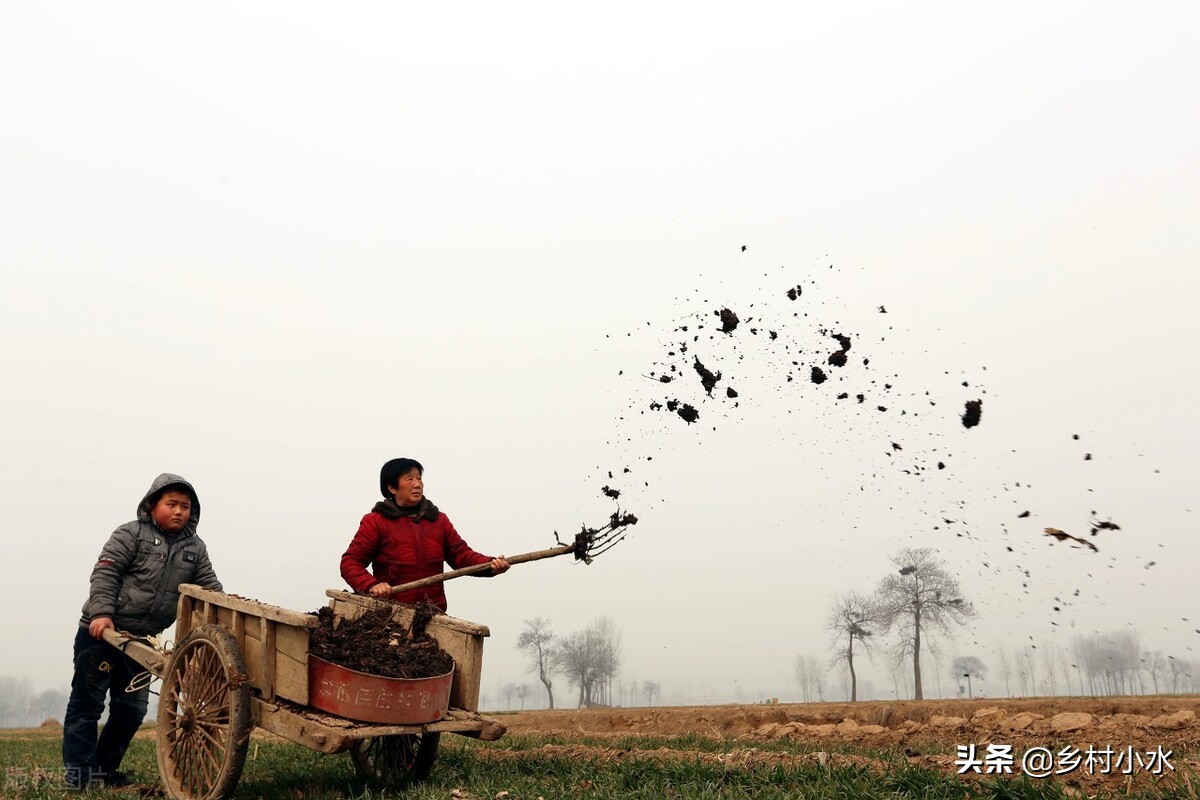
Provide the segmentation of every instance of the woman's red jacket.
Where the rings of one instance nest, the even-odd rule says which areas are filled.
[[[374,585],[381,582],[397,585],[442,573],[444,561],[455,569],[491,561],[492,557],[475,552],[459,535],[445,514],[438,511],[436,519],[405,517],[391,519],[375,510],[363,517],[358,530],[340,562],[341,575],[355,591],[365,593]],[[412,604],[428,601],[445,612],[447,604],[442,582],[392,595],[396,601]]]

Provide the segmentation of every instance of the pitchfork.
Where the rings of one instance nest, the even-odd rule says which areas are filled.
[[[580,533],[576,534],[572,543],[561,543],[557,547],[506,557],[506,561],[512,565],[570,554],[587,564],[591,563],[593,558],[603,553],[621,541],[628,532],[624,529],[637,523],[637,517],[632,514],[623,515],[615,511],[604,526],[595,529],[584,526]],[[438,574],[415,581],[391,587],[391,592],[395,593],[428,586],[462,576],[482,573],[490,570],[490,561]],[[556,531],[555,540],[560,541]]]

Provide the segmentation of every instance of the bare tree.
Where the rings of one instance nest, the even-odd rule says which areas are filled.
[[[809,662],[812,657],[803,655],[796,655],[794,662],[794,670],[795,678],[801,689],[802,698],[804,702],[811,702],[812,698],[812,693]]]
[[[850,691],[850,702],[857,702],[857,675],[854,664],[855,652],[855,643],[858,642],[861,650],[869,654],[871,639],[876,622],[876,611],[869,600],[856,592],[850,592],[836,598],[830,610],[826,625],[827,630],[832,634],[835,650],[831,665],[844,662],[848,668],[851,686]]]
[[[1055,675],[1058,662],[1055,649],[1049,647],[1043,643],[1041,652],[1043,661],[1046,671],[1046,678],[1050,696],[1058,696]]]
[[[523,683],[518,685],[515,692],[521,703],[521,710],[523,711],[525,707],[525,699],[529,692],[529,686]]]
[[[1011,660],[1005,647],[1001,644],[997,649],[997,654],[1000,667],[1000,672],[1006,683],[1006,696],[1012,697],[1010,679],[1013,669]]]
[[[937,641],[933,639],[927,638],[924,643],[926,645],[934,663],[934,669],[936,697],[940,698],[944,697],[940,681],[941,681],[942,669],[943,664],[942,659],[943,652]]]
[[[908,699],[911,694],[911,687],[909,683],[910,674],[906,671],[904,662],[907,658],[907,653],[901,648],[892,648],[889,652],[888,664],[889,672],[893,682],[895,696],[897,700]]]
[[[654,701],[655,696],[660,695],[660,687],[659,683],[651,681],[645,681],[643,684],[643,690],[646,696],[646,700],[647,706],[652,706]]]
[[[1173,656],[1168,656],[1168,666],[1172,681],[1172,693],[1178,693],[1180,678],[1183,677],[1187,678],[1194,674],[1192,671],[1193,667],[1188,661],[1181,659],[1177,659]]]
[[[885,630],[898,628],[901,652],[910,653],[913,661],[914,699],[923,699],[920,659],[923,633],[930,631],[948,633],[952,625],[962,624],[975,613],[971,604],[964,599],[958,582],[928,548],[913,549],[905,548],[891,559],[898,568],[898,573],[886,576],[880,583],[875,596],[881,627]]]
[[[552,688],[556,649],[555,635],[550,629],[548,620],[536,616],[533,620],[524,620],[525,629],[520,635],[517,642],[518,649],[524,651],[528,659],[528,671],[537,673],[539,679],[547,691],[549,708],[554,709]]]
[[[973,697],[971,679],[981,680],[986,677],[987,669],[983,662],[977,656],[961,656],[955,658],[952,665],[952,672],[956,679],[961,678],[967,679],[969,697]]]
[[[609,618],[603,617],[596,620],[585,630],[573,633],[559,641],[555,663],[558,672],[566,677],[571,684],[579,687],[579,707],[603,704],[611,700],[609,689],[612,681],[618,673],[620,664],[620,635]]]
[[[1025,668],[1028,672],[1030,687],[1029,695],[1035,695],[1039,694],[1037,677],[1038,673],[1034,655],[1034,651],[1037,646],[1027,644],[1020,655],[1023,659]]]
[[[1020,692],[1023,697],[1032,695],[1029,688],[1029,674],[1027,670],[1027,663],[1022,650],[1018,648],[1014,650],[1013,656],[1015,668],[1017,672],[1020,686]]]
[[[796,656],[794,663],[795,678],[800,685],[804,702],[810,702],[815,699],[823,700],[823,670],[817,658],[808,654]]]
[[[1067,687],[1067,692],[1068,696],[1074,696],[1076,693],[1082,695],[1082,684],[1075,664],[1073,660],[1073,653],[1068,645],[1059,644],[1057,648],[1059,662]],[[1072,675],[1073,670],[1076,673]]]
[[[33,695],[32,685],[30,679],[0,676],[0,727],[26,727],[29,723],[29,711],[30,701]]]

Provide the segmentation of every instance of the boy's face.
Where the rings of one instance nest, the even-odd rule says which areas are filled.
[[[169,490],[164,493],[151,510],[151,516],[160,529],[167,533],[176,533],[183,529],[189,520],[191,511],[191,499],[189,495],[183,492]]]
[[[400,476],[397,480],[396,485],[389,485],[388,489],[399,506],[409,506],[418,504],[423,497],[423,479],[420,471],[414,467],[408,472]]]

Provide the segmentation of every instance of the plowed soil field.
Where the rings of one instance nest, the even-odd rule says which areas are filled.
[[[893,757],[942,772],[958,774],[957,747],[975,744],[981,757],[988,745],[1011,745],[1015,758],[1012,775],[1021,774],[1022,753],[1031,748],[1047,748],[1053,753],[1056,771],[1072,763],[1058,755],[1065,749],[1079,751],[1080,761],[1077,767],[1044,778],[1062,783],[1069,794],[1143,786],[1161,780],[1176,781],[1200,794],[1200,698],[1193,696],[1143,696],[1139,697],[999,699],[884,702],[781,704],[532,711],[500,716],[511,734],[553,734],[566,739],[575,756],[603,761],[626,758],[715,758],[748,768],[779,763],[781,759],[815,760],[823,764],[853,763],[883,770]],[[596,745],[596,739],[633,737],[694,735],[723,740],[727,745],[725,752],[641,751],[627,747]],[[1099,758],[1087,769],[1087,752],[1103,752],[1113,750],[1106,769]],[[790,755],[766,744],[774,742],[796,743],[798,754]],[[1170,752],[1168,769],[1160,760],[1155,770],[1147,753]],[[985,777],[982,773],[966,772],[964,781]]]

